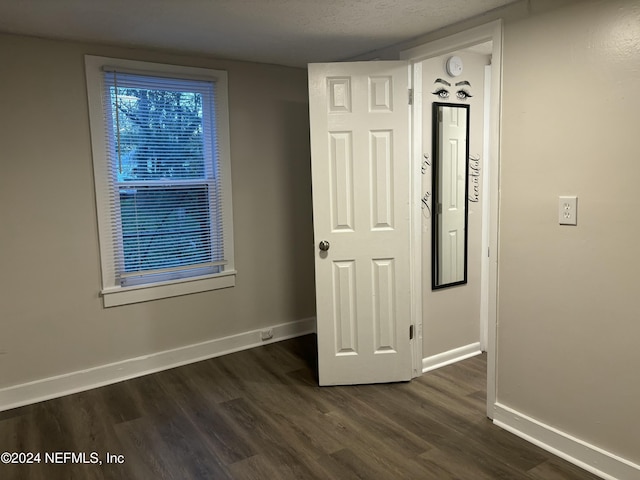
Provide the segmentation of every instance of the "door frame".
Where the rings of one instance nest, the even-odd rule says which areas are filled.
[[[486,295],[481,301],[481,339],[486,338],[487,364],[487,416],[493,420],[496,400],[497,315],[498,281],[499,210],[501,113],[503,27],[501,19],[400,52],[400,59],[409,61],[412,69],[412,77],[413,101],[411,109],[412,168],[411,191],[413,201],[411,215],[411,255],[413,268],[411,281],[412,291],[412,318],[417,332],[413,344],[413,354],[414,376],[422,361],[422,286],[421,215],[421,176],[417,172],[421,172],[422,156],[422,114],[423,102],[421,61],[440,56],[459,50],[490,41],[492,42],[489,136],[489,156],[485,159],[483,167],[489,180],[488,189],[488,218],[483,219],[483,225],[488,222],[488,273],[485,267],[487,262],[483,262],[482,281],[481,291]]]

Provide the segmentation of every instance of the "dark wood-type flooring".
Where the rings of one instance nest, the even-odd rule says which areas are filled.
[[[486,359],[481,355],[424,375],[408,383],[322,388],[317,386],[315,336],[309,335],[233,354],[88,391],[0,413],[0,452],[41,452],[43,463],[35,465],[0,465],[0,479],[152,479],[362,479],[493,480],[498,479],[573,480],[598,478],[496,427],[485,417]],[[125,464],[44,464],[44,452],[84,452],[89,462],[94,451],[104,463],[107,453],[124,456]]]

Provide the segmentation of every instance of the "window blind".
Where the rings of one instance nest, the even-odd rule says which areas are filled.
[[[105,71],[103,95],[110,180],[109,209],[111,213],[116,278],[122,286],[127,286],[222,272],[225,263],[222,224],[221,186],[218,164],[218,147],[216,131],[215,82],[111,71]]]

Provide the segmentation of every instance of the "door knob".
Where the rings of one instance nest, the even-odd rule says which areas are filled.
[[[328,251],[330,247],[330,243],[327,241],[324,240],[319,243],[319,249],[322,251]]]

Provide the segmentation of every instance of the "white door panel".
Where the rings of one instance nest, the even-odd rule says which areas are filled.
[[[360,62],[333,64],[314,64],[309,66],[310,107],[317,301],[319,371],[321,385],[371,383],[410,380],[412,371],[409,331],[410,322],[409,221],[410,163],[408,85],[409,71],[407,62]],[[322,240],[330,243],[329,251],[323,252],[317,247]]]
[[[440,133],[439,145],[441,145],[441,169],[439,173],[439,184],[442,188],[441,195],[442,203],[439,207],[439,232],[440,236],[438,240],[440,245],[438,263],[439,285],[458,281],[464,278],[465,246],[465,228],[466,180],[467,173],[466,168],[467,110],[444,107],[441,111],[441,117],[439,121],[446,127],[437,129]]]

